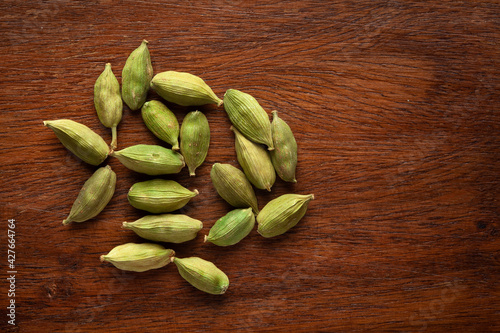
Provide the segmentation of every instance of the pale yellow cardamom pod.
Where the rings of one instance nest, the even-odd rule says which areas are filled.
[[[111,250],[108,254],[100,256],[101,262],[109,262],[119,269],[128,271],[143,272],[148,270],[161,268],[169,264],[175,254],[173,250],[164,248],[164,247],[158,244],[148,243],[128,243],[117,246]]]
[[[145,216],[133,222],[123,222],[123,228],[132,230],[138,235],[143,238],[154,241],[161,242],[180,243],[192,240],[196,237],[198,233],[203,227],[203,223],[186,215],[180,214],[160,214],[158,215],[151,215]]]
[[[145,145],[141,144],[128,147],[121,150],[112,152],[111,156],[115,157],[127,168],[134,171],[150,175],[159,175],[179,173],[185,165],[183,156],[177,152],[158,145]]]
[[[102,137],[85,125],[69,119],[58,119],[60,120],[44,121],[43,124],[53,130],[56,135],[62,144],[75,155],[85,162],[94,165],[99,165],[106,159],[109,153],[110,149]]]
[[[173,257],[171,260],[175,263],[181,276],[188,282],[196,288],[207,293],[217,295],[224,294],[229,286],[229,280],[226,274],[211,262],[197,257],[181,258]]]
[[[217,104],[218,106],[222,105],[223,101],[217,97],[210,87],[199,77],[189,73],[173,71],[167,71],[156,74],[151,81],[151,87],[163,98],[167,101],[183,106],[198,106],[208,104]]]
[[[307,210],[309,202],[314,199],[314,195],[285,194],[275,199],[271,200],[260,212],[257,216],[258,229],[257,230],[263,237],[273,237],[284,233],[296,225],[302,218],[305,214]]]
[[[197,190],[191,191],[181,185],[175,181],[162,179],[154,179],[136,183],[130,188],[128,195],[128,201],[135,208],[147,211],[154,214],[161,213],[166,213],[174,211],[183,207],[194,197],[199,193]]]

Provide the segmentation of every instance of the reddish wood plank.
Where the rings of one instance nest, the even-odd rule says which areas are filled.
[[[16,219],[16,297],[8,297],[9,283],[2,283],[0,320],[2,331],[15,332],[245,331],[393,331],[499,332],[500,224],[500,121],[499,4],[495,1],[316,1],[252,2],[217,0],[173,2],[95,1],[90,3],[69,1],[24,2],[5,0],[0,5],[0,47],[2,79],[0,83],[1,229],[2,278],[9,278],[7,262],[8,219]],[[199,256],[212,261],[227,273],[232,284],[224,296],[211,296],[198,291],[181,279],[174,265],[143,273],[126,273],[99,262],[98,257],[120,243],[142,240],[119,225],[145,215],[127,204],[127,191],[134,182],[151,178],[125,169],[115,158],[106,161],[118,175],[117,191],[106,209],[92,221],[67,227],[60,225],[84,181],[96,170],[71,155],[41,121],[66,117],[86,124],[110,142],[111,132],[99,123],[93,105],[93,83],[109,61],[118,80],[127,56],[144,38],[148,40],[155,73],[168,70],[186,71],[201,76],[221,98],[229,87],[252,93],[269,113],[275,108],[294,131],[300,149],[296,185],[277,181],[271,193],[257,191],[259,206],[284,193],[315,193],[306,217],[286,235],[265,240],[255,230],[239,244],[225,249],[202,242],[214,222],[231,209],[216,193],[209,179],[210,166],[217,161],[237,165],[230,123],[222,107],[202,106],[212,129],[210,149],[206,161],[191,178],[185,168],[179,175],[165,176],[201,193],[181,211],[205,222],[198,238],[185,244],[168,244],[180,257]],[[117,134],[120,148],[140,143],[163,144],[146,129],[139,114],[126,108]],[[9,299],[16,300],[16,326],[7,324]],[[169,105],[180,121],[191,108]],[[148,99],[160,99],[153,91]]]

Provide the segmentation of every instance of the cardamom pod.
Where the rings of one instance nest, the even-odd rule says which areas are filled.
[[[255,225],[255,217],[250,207],[246,209],[236,209],[231,211],[217,221],[210,230],[208,236],[205,236],[204,242],[208,242],[207,241],[219,246],[228,246],[236,244],[248,235]]]
[[[133,222],[123,222],[123,228],[132,230],[141,237],[153,241],[159,242],[182,243],[194,239],[199,231],[203,228],[203,223],[186,215],[180,214],[161,214],[159,215],[151,215],[145,216]]]
[[[128,201],[135,208],[147,211],[154,214],[161,213],[166,213],[174,211],[183,207],[194,197],[200,193],[197,190],[191,191],[181,185],[175,181],[162,179],[154,179],[136,183],[130,188],[128,195]]]
[[[109,165],[98,169],[97,169],[89,179],[85,182],[72,206],[71,210],[67,218],[63,220],[63,224],[66,225],[72,222],[84,222],[98,215],[110,201],[114,193],[116,184],[116,175]]]
[[[141,111],[142,118],[145,124],[148,128],[155,136],[171,145],[173,150],[179,150],[179,145],[178,141],[179,135],[179,124],[175,115],[170,109],[161,102],[156,100],[151,100],[143,104]]]
[[[136,110],[140,109],[146,100],[151,80],[153,76],[153,70],[151,62],[150,55],[147,45],[149,41],[143,40],[140,46],[132,52],[127,59],[122,71],[122,98],[131,110]]]
[[[133,171],[150,175],[178,174],[185,165],[183,156],[177,152],[157,145],[148,145],[140,144],[128,147],[121,150],[112,152],[110,155],[117,158],[124,166]]]
[[[173,257],[171,260],[175,263],[181,276],[188,282],[196,288],[207,293],[217,295],[224,294],[229,286],[229,280],[226,274],[212,263],[206,260],[196,257],[181,258]]]
[[[52,129],[63,145],[75,155],[85,162],[96,166],[102,163],[106,158],[110,150],[104,139],[85,125],[68,119],[58,119],[60,120],[46,121],[43,122],[44,125]]]
[[[235,148],[238,161],[248,179],[256,188],[270,191],[276,179],[276,174],[269,153],[262,145],[249,140],[243,135],[232,125],[231,128],[235,135]]]
[[[165,249],[162,245],[150,243],[127,243],[114,247],[108,254],[100,256],[100,262],[109,262],[119,269],[128,271],[141,272],[153,269],[157,269],[166,266],[171,262],[175,252],[171,249]]]
[[[110,63],[107,63],[104,70],[97,79],[94,86],[94,104],[99,119],[105,127],[111,128],[112,134],[111,149],[115,149],[117,146],[117,127],[122,118],[122,113],[123,105],[119,83],[112,71]]]
[[[268,146],[268,150],[273,150],[274,148],[271,130],[271,126],[268,115],[253,96],[234,89],[228,89],[224,96],[224,106],[225,110],[228,115],[231,122],[245,137],[254,142],[263,144]]]
[[[198,106],[208,104],[217,104],[218,106],[222,105],[223,101],[217,97],[210,87],[199,77],[189,73],[172,71],[167,71],[156,74],[151,81],[151,87],[163,98],[167,101],[183,106]]]
[[[278,117],[278,111],[272,111],[273,119],[271,126],[273,138],[273,141],[275,149],[270,152],[271,160],[277,174],[284,181],[296,183],[295,173],[297,162],[297,144],[293,134],[289,126],[285,121]]]
[[[255,214],[259,213],[257,199],[254,191],[250,183],[243,172],[239,169],[229,164],[214,163],[212,167],[210,175],[214,187],[220,196],[233,207],[240,208],[244,208],[251,207]]]
[[[194,111],[188,113],[183,120],[180,132],[180,137],[181,141],[180,148],[182,154],[188,167],[191,176],[195,176],[195,171],[204,161],[207,155],[210,141],[210,130],[208,121],[205,115],[199,111]]]
[[[309,201],[314,199],[314,195],[285,194],[268,202],[257,216],[258,229],[257,230],[261,235],[267,238],[276,236],[284,233],[296,225],[305,214],[307,210]]]

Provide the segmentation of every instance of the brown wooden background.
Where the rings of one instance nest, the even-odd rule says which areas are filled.
[[[233,1],[225,0],[183,1],[5,1],[0,2],[1,248],[0,320],[3,330],[15,332],[87,332],[316,331],[499,332],[500,219],[500,48],[499,43],[500,5],[498,1]],[[179,175],[165,176],[201,193],[182,212],[205,222],[198,238],[182,245],[170,245],[180,257],[199,256],[211,261],[226,272],[232,284],[224,296],[213,296],[197,291],[179,276],[174,265],[143,273],[124,273],[97,259],[116,245],[140,239],[131,232],[120,229],[121,223],[144,216],[127,203],[127,191],[134,182],[150,178],[127,170],[113,158],[107,160],[118,176],[116,193],[107,208],[93,221],[67,227],[61,225],[85,179],[96,169],[81,162],[60,145],[53,132],[42,125],[43,120],[67,118],[82,122],[110,141],[110,131],[99,123],[93,107],[93,84],[108,61],[119,80],[127,56],[144,39],[148,39],[155,73],[168,70],[186,71],[201,76],[221,98],[227,88],[236,88],[254,95],[269,113],[275,108],[291,127],[299,144],[298,184],[290,185],[278,180],[270,193],[258,191],[259,206],[284,193],[315,193],[306,216],[289,234],[264,240],[255,230],[237,246],[222,248],[203,243],[203,234],[231,208],[215,193],[208,174],[214,162],[237,164],[230,124],[222,107],[202,106],[212,128],[210,153],[195,177],[190,178],[186,168]],[[7,326],[7,219],[16,219],[16,327]],[[139,113],[125,109],[118,131],[119,148],[141,143],[162,144],[145,127]],[[169,104],[180,122],[188,109]],[[151,92],[149,99],[159,98]]]

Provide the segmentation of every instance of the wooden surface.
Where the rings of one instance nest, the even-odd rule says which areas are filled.
[[[496,1],[315,1],[253,2],[214,0],[196,1],[5,1],[0,2],[1,208],[1,330],[11,332],[92,332],[311,331],[500,332],[499,278],[500,274],[500,102],[499,43],[500,4]],[[67,118],[82,122],[110,141],[110,131],[99,123],[93,105],[93,84],[109,61],[118,80],[128,54],[147,38],[155,72],[178,70],[200,75],[221,98],[227,88],[239,89],[254,95],[269,114],[275,108],[294,131],[300,149],[296,185],[277,181],[271,192],[257,191],[259,206],[284,193],[315,194],[305,218],[287,234],[266,240],[254,230],[239,244],[225,249],[202,242],[213,223],[231,209],[216,193],[208,176],[213,162],[237,164],[229,121],[222,107],[201,106],[211,125],[212,139],[208,157],[194,178],[184,169],[179,175],[165,176],[201,193],[180,211],[205,223],[197,239],[182,245],[168,244],[180,257],[199,256],[213,262],[230,276],[230,288],[224,296],[204,295],[182,279],[173,265],[143,273],[125,273],[97,259],[117,244],[142,241],[131,232],[120,228],[122,221],[132,221],[145,215],[127,204],[127,191],[134,182],[151,178],[125,169],[115,158],[105,160],[117,172],[117,191],[106,209],[92,221],[63,227],[62,223],[83,183],[96,168],[82,163],[62,146],[43,120]],[[141,143],[163,144],[146,129],[139,113],[125,109],[118,131],[118,145],[122,148]],[[15,219],[16,326],[7,324],[8,289],[7,240],[8,219]],[[192,108],[169,105],[180,121]],[[152,91],[147,99],[160,99]]]

